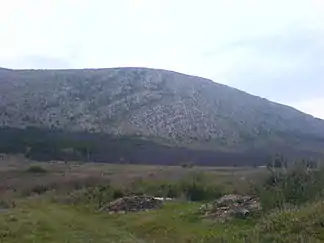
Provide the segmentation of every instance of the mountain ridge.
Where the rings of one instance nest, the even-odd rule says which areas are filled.
[[[309,151],[319,153],[323,153],[324,135],[324,121],[291,107],[277,103],[268,100],[208,79],[167,70],[136,67],[124,67],[120,68],[47,70],[6,70],[0,73],[0,127],[25,128],[29,126],[54,130],[63,130],[75,132],[86,132],[123,137],[128,136],[141,136],[151,140],[191,149],[210,151],[217,151],[238,152],[255,150],[273,152],[278,148],[297,151]]]
[[[187,76],[205,80],[225,87],[233,89],[246,94],[253,97],[262,99],[275,104],[287,107],[312,117],[321,121],[324,121],[324,119],[315,116],[306,112],[299,110],[299,109],[289,105],[282,103],[276,102],[264,97],[257,95],[252,94],[248,92],[228,85],[216,82],[211,79],[202,77],[203,76],[188,74],[182,73],[178,71],[169,70],[165,69],[157,68],[152,68],[137,66],[125,66],[121,67],[99,68],[81,68],[53,69],[14,69],[10,68],[0,67],[0,70],[13,71],[63,71],[61,72],[68,71],[81,71],[79,70],[86,71],[112,70],[121,69],[132,69],[136,70],[137,69],[158,71],[174,73],[174,74]]]

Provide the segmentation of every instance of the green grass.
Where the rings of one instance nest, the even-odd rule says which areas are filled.
[[[84,164],[80,166],[43,164],[48,173],[26,173],[27,165],[20,167],[7,167],[1,173],[0,201],[0,242],[17,243],[59,242],[80,243],[85,242],[152,243],[186,243],[190,242],[211,243],[219,242],[240,243],[244,242],[251,243],[275,242],[282,243],[324,242],[324,203],[320,201],[322,197],[323,175],[321,171],[310,174],[298,174],[296,170],[281,177],[275,173],[277,182],[273,184],[272,177],[265,177],[264,171],[257,172],[247,169],[195,168],[194,170],[175,167],[151,167],[147,166],[139,167],[129,166]],[[202,218],[198,213],[200,207],[204,201],[208,201],[217,196],[219,189],[225,193],[237,190],[245,192],[249,184],[247,179],[241,181],[240,177],[251,177],[258,183],[259,194],[265,210],[261,215],[246,219],[235,219],[222,223]],[[112,200],[117,189],[126,189],[132,192],[142,191],[152,195],[164,194],[166,188],[170,187],[175,190],[177,197],[191,189],[200,196],[200,202],[190,202],[187,197],[179,197],[179,201],[166,202],[161,209],[144,212],[121,214],[112,214],[98,211],[98,201],[106,202]],[[273,206],[265,207],[269,201],[274,202],[276,198],[281,202],[280,206]],[[286,208],[285,203],[299,205],[290,210]],[[45,189],[38,192],[38,188]],[[26,191],[31,193],[21,193]]]
[[[127,214],[116,214],[112,215],[105,212],[96,212],[87,208],[77,207],[73,207],[69,205],[62,205],[48,202],[47,200],[35,199],[31,200],[25,200],[19,203],[19,207],[0,213],[0,239],[4,242],[19,242],[23,243],[52,242],[117,242],[125,243],[130,242],[167,242],[171,243],[182,242],[207,242],[215,237],[224,235],[228,230],[226,225],[216,225],[211,221],[202,221],[196,213],[200,205],[199,203],[191,203],[187,202],[175,203],[168,203],[161,209],[148,212],[133,213]],[[235,224],[230,227],[235,229]],[[239,230],[239,227],[234,230]]]
[[[15,243],[13,242],[27,243],[50,242],[93,242],[126,243],[133,242],[146,243],[151,242],[162,243],[166,242],[171,243],[200,242],[204,243],[221,242],[249,242],[253,243],[266,242],[291,243],[314,242],[324,242],[324,203],[316,203],[293,210],[275,211],[260,218],[243,220],[239,219],[233,220],[226,223],[217,223],[210,220],[202,220],[196,212],[200,205],[199,203],[181,202],[173,202],[165,204],[162,209],[146,212],[123,214],[109,214],[105,212],[100,212],[84,207],[74,207],[70,205],[63,205],[50,202],[41,198],[18,201],[18,207],[0,213],[0,242]]]
[[[85,210],[81,210],[77,208],[40,201],[34,201],[21,204],[19,208],[0,214],[0,229],[1,227],[0,239],[4,242],[19,242],[24,243],[31,242],[35,243],[40,242],[111,242],[142,242],[129,232],[124,231],[113,225],[111,221],[103,215],[100,215],[93,212],[91,213]]]
[[[318,203],[313,203],[294,209],[275,211],[260,220],[256,226],[248,234],[257,241],[264,242],[292,243],[297,242],[324,242],[324,202],[316,202]]]

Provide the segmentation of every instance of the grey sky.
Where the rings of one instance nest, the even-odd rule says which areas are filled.
[[[230,85],[275,101],[291,105],[315,116],[324,118],[324,3],[319,0],[254,0],[117,0],[77,0],[10,0],[0,0],[0,66],[10,68],[70,68],[132,66],[141,66],[168,69],[213,79],[214,81]]]

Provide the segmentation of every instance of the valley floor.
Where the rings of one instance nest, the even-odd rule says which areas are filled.
[[[85,242],[134,243],[176,243],[199,242],[203,243],[224,242],[234,243],[245,242],[257,243],[262,242],[294,243],[311,242],[324,242],[324,203],[319,199],[297,206],[271,210],[263,212],[259,215],[242,219],[233,219],[223,223],[208,219],[203,219],[198,212],[204,200],[197,202],[181,199],[165,202],[161,209],[142,212],[118,214],[110,214],[104,211],[100,211],[92,199],[86,198],[89,194],[81,194],[80,201],[72,203],[63,199],[78,196],[83,187],[96,188],[96,184],[108,183],[118,185],[129,186],[135,181],[139,180],[144,182],[157,180],[176,181],[193,172],[201,171],[210,179],[209,183],[223,187],[225,192],[238,191],[243,193],[247,190],[245,185],[250,178],[257,179],[264,176],[264,170],[253,168],[198,168],[131,166],[88,164],[83,165],[54,163],[50,164],[21,163],[16,161],[8,163],[2,163],[0,167],[0,242],[13,243],[39,243],[44,242],[55,243],[59,242],[78,243]],[[86,180],[87,176],[91,176],[91,180]],[[104,178],[98,179],[99,175]],[[97,177],[97,181],[92,180]]]

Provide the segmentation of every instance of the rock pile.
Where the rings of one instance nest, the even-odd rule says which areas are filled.
[[[142,211],[161,208],[162,204],[162,200],[159,200],[153,197],[145,195],[142,195],[138,196],[133,196],[123,197],[109,203],[101,209],[112,213],[117,212],[133,212]]]
[[[253,213],[261,210],[260,200],[256,197],[245,195],[229,194],[231,195],[226,195],[217,200],[207,204],[205,204],[200,208],[201,212],[204,216],[223,221],[224,220],[234,217],[245,217]]]

